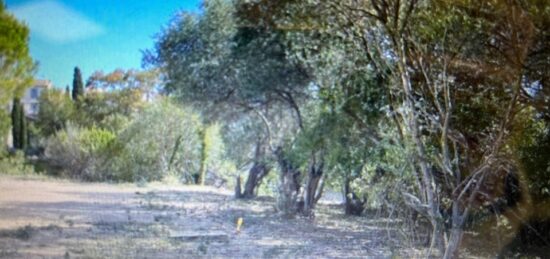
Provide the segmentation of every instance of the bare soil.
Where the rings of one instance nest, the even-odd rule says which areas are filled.
[[[394,230],[381,218],[359,217],[345,217],[341,207],[333,204],[320,204],[315,219],[284,219],[275,212],[273,198],[260,198],[252,200],[235,200],[229,191],[210,187],[153,184],[143,187],[127,184],[110,184],[84,183],[46,179],[21,178],[0,176],[0,257],[9,258],[195,258],[199,257],[219,258],[390,258],[399,254]],[[244,219],[240,233],[236,231],[236,222],[239,217]]]

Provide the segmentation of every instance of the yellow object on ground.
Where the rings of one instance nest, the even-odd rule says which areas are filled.
[[[239,234],[241,226],[243,223],[243,218],[241,217],[240,216],[237,220],[237,231]]]

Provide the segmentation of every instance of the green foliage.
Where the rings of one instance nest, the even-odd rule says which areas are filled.
[[[74,119],[76,115],[75,105],[69,96],[61,90],[53,89],[43,90],[40,96],[39,102],[40,108],[35,124],[43,137],[48,137],[54,134],[58,131],[65,128],[68,122]]]
[[[29,31],[28,27],[19,21],[2,6],[0,10],[0,83],[0,106],[4,107],[10,101],[15,97],[19,97],[23,94],[25,89],[32,83],[32,76],[35,66],[30,56],[28,44],[29,40]]]
[[[200,116],[188,108],[181,108],[164,99],[146,107],[142,102],[138,90],[126,89],[106,93],[92,92],[80,98],[78,108],[61,120],[55,116],[55,110],[73,107],[67,97],[60,91],[45,93],[44,102],[48,104],[39,122],[42,127],[52,121],[62,121],[60,129],[50,128],[54,133],[45,142],[45,160],[48,165],[68,177],[88,181],[147,181],[162,180],[166,177],[176,178],[180,181],[194,182],[193,175],[198,174],[200,165],[203,161],[206,169],[214,171],[228,166],[223,160],[224,148],[220,133],[220,126],[215,123],[204,129],[200,120]],[[202,139],[197,133],[204,132]]]
[[[99,153],[104,151],[112,144],[115,139],[115,135],[111,132],[106,130],[101,129],[91,128],[92,129],[82,131],[80,136],[79,141],[86,150],[91,153]]]
[[[190,103],[200,101],[203,109],[205,104],[229,104],[241,108],[266,106],[269,102],[277,101],[293,105],[302,98],[307,89],[309,82],[308,73],[297,63],[291,62],[286,55],[285,34],[275,31],[266,30],[260,26],[255,27],[242,23],[236,13],[236,6],[232,1],[218,0],[209,0],[204,2],[202,15],[186,13],[178,14],[170,24],[157,38],[155,49],[147,52],[144,59],[146,63],[160,67],[165,74],[167,79],[165,89]]]
[[[251,116],[244,116],[236,120],[230,121],[223,124],[223,142],[227,147],[231,147],[226,150],[226,156],[237,165],[242,165],[247,163],[253,158],[254,154],[255,143],[264,136],[264,129],[260,121]]]
[[[201,161],[199,173],[200,175],[199,181],[201,185],[205,185],[207,171],[217,171],[221,169],[224,156],[224,144],[220,132],[220,124],[215,123],[202,128],[198,131],[201,144]]]
[[[415,169],[411,163],[410,159],[415,153],[410,144],[398,142],[399,134],[393,125],[386,123],[379,124],[380,136],[380,141],[375,145],[369,146],[362,173],[353,184],[359,194],[368,194],[368,205],[373,208],[386,208],[390,207],[398,211],[409,209],[404,203],[402,196],[403,192],[413,193],[417,191],[417,185],[415,175]]]
[[[116,147],[116,135],[109,131],[96,128],[81,128],[68,123],[67,128],[57,132],[47,140],[44,157],[51,167],[59,169],[62,175],[72,178],[88,181],[108,181],[117,180],[110,170],[108,162],[114,154],[112,152]]]
[[[533,110],[523,112],[522,120],[516,127],[518,134],[516,134],[509,145],[513,148],[527,179],[529,190],[536,203],[550,198],[550,162],[547,157],[550,151],[550,128],[548,122],[540,119],[533,119]]]
[[[94,127],[106,128],[115,131],[121,130],[124,126],[128,118],[133,114],[143,109],[146,105],[142,98],[142,91],[138,89],[123,89],[119,90],[106,92],[94,91],[88,92],[85,96],[81,97],[73,119],[75,123],[85,127]]]
[[[80,173],[76,172],[66,173],[87,180],[118,180],[117,176],[109,169],[110,163],[99,151],[95,152],[95,143],[86,140],[88,130],[95,132],[108,132],[112,134],[116,134],[126,128],[131,119],[131,115],[142,109],[145,105],[141,93],[138,89],[126,89],[107,92],[91,92],[79,98],[78,106],[63,91],[52,89],[43,92],[40,98],[40,108],[37,120],[34,125],[37,129],[38,135],[49,140],[45,142],[47,152],[49,144],[50,149],[78,149],[78,145],[84,145],[83,151],[79,155],[75,153],[76,157],[81,157],[80,161],[86,161],[90,160],[99,161],[93,168],[100,167],[95,175],[91,172]],[[53,166],[63,171],[83,171],[86,166],[82,165],[78,166],[80,169],[71,170],[67,163],[68,159],[61,159],[57,162],[54,156],[63,152],[56,152],[51,151],[47,160],[51,161]],[[64,141],[68,132],[74,132],[68,135],[73,136],[79,140],[72,146]],[[105,156],[113,155],[107,147]],[[96,138],[102,136],[93,136],[91,140],[102,141]],[[69,131],[66,125],[71,124],[73,129]],[[98,146],[103,147],[105,143],[99,142]],[[83,135],[78,137],[75,135]]]
[[[6,137],[9,133],[11,126],[11,113],[8,113],[10,112],[3,109],[0,109],[0,140],[4,141],[5,135]]]
[[[220,168],[222,162],[225,158],[225,146],[222,138],[221,129],[221,125],[218,123],[213,123],[204,128],[204,145],[207,156],[206,164],[208,165],[208,168],[215,170]]]
[[[204,15],[199,16],[189,13],[178,14],[170,24],[167,29],[162,32],[157,41],[155,51],[149,51],[145,57],[146,63],[160,65],[170,79],[165,88],[171,92],[176,92],[186,100],[193,100],[198,97],[202,100],[217,99],[229,93],[224,85],[230,82],[223,77],[228,73],[219,74],[222,70],[233,71],[226,58],[230,54],[231,46],[231,39],[235,31],[235,21],[233,15],[232,5],[228,1],[220,0],[204,1],[203,8]]]
[[[28,175],[35,174],[34,167],[26,162],[24,153],[22,151],[18,151],[13,154],[4,157],[0,155],[0,173],[10,175]]]
[[[137,115],[133,121],[119,134],[119,141],[123,146],[123,152],[114,165],[115,170],[122,179],[130,181],[143,181],[160,180],[168,174],[175,174],[181,181],[194,182],[191,175],[199,173],[201,157],[201,146],[200,139],[197,133],[202,126],[199,116],[189,109],[181,108],[167,101],[162,101],[147,108]]]
[[[80,96],[84,95],[84,88],[83,81],[80,69],[77,67],[75,67],[74,70],[73,78],[72,93],[72,98],[73,100],[78,101],[78,100]]]

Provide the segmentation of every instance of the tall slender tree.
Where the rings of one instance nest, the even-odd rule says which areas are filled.
[[[12,122],[12,127],[13,147],[16,149],[25,149],[27,145],[28,141],[27,134],[27,128],[23,105],[21,103],[19,98],[14,98],[13,103],[11,116]]]
[[[13,147],[17,149],[18,148],[19,148],[21,142],[20,138],[21,134],[21,126],[19,117],[20,109],[20,102],[19,98],[14,98],[12,108],[11,114],[12,124],[12,133]]]
[[[84,89],[82,77],[80,69],[77,67],[75,67],[74,70],[73,83],[72,96],[73,100],[78,100],[78,97],[84,94]]]
[[[20,144],[19,149],[24,151],[25,150],[26,150],[29,145],[29,137],[28,124],[27,119],[25,115],[24,107],[21,103],[20,105],[19,120],[20,126],[21,124],[20,139]]]

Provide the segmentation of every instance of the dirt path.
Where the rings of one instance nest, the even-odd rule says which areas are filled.
[[[380,223],[366,218],[344,217],[340,209],[330,205],[321,205],[314,220],[302,219],[284,220],[275,214],[272,200],[265,198],[249,201],[234,200],[227,191],[207,187],[152,185],[143,188],[131,185],[92,184],[50,180],[24,179],[0,176],[0,257],[11,258],[192,258],[200,257],[215,258],[317,258],[321,257],[338,258],[385,258],[393,256],[387,231],[380,228]],[[235,223],[238,216],[244,219],[242,231],[236,234]]]

